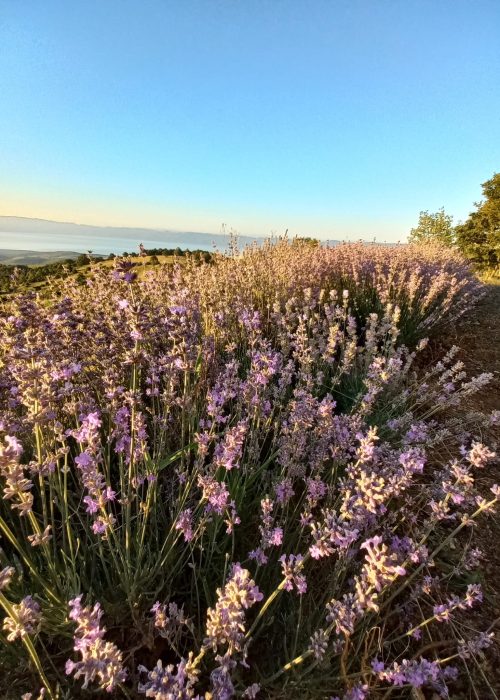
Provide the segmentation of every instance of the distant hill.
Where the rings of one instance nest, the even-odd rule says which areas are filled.
[[[0,247],[5,253],[5,246],[14,243],[16,248],[23,247],[30,250],[16,252],[28,253],[34,250],[44,250],[66,255],[64,251],[68,249],[86,252],[90,249],[95,253],[105,255],[112,253],[119,254],[125,251],[132,252],[137,249],[138,244],[142,242],[146,248],[177,248],[193,250],[200,249],[210,251],[217,249],[221,251],[226,250],[230,240],[229,235],[200,232],[186,232],[166,229],[162,230],[143,228],[96,226],[11,216],[0,216]],[[262,243],[265,239],[261,237],[256,238],[242,235],[237,237],[241,247],[255,242]]]
[[[20,250],[0,249],[0,264],[9,265],[45,265],[51,263],[61,262],[70,259],[75,259],[81,254],[73,251],[52,251],[48,252],[24,250]]]

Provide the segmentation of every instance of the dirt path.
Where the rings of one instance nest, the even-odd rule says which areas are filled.
[[[440,355],[452,345],[458,345],[461,349],[458,357],[465,363],[465,368],[469,376],[487,372],[493,373],[493,380],[486,389],[471,397],[466,409],[488,412],[500,409],[500,283],[488,286],[486,295],[476,308],[433,344],[433,354]],[[471,625],[484,628],[494,624],[497,644],[490,649],[485,660],[477,667],[472,663],[469,670],[476,690],[470,689],[461,697],[482,699],[500,697],[500,511],[478,524],[477,544],[484,553],[484,559],[481,568],[482,585],[485,599],[481,610],[478,614],[480,620],[471,618]],[[492,483],[500,483],[500,460],[481,474],[481,488],[487,496]],[[500,454],[500,432],[497,426],[483,440]],[[484,683],[484,675],[489,680],[490,688]]]
[[[486,295],[475,310],[465,318],[458,322],[450,337],[454,337],[454,343],[461,348],[460,358],[465,362],[468,373],[492,372],[495,377],[487,390],[475,396],[472,407],[487,411],[487,410],[500,409],[500,282],[495,285],[488,285]]]
[[[467,408],[488,411],[500,408],[500,282],[487,285],[487,293],[475,309],[467,314],[445,333],[432,341],[429,353],[428,361],[437,362],[452,345],[456,345],[461,349],[457,359],[463,360],[468,375],[476,375],[485,372],[492,372],[494,376],[493,380],[486,390],[475,396],[471,397],[471,401]]]

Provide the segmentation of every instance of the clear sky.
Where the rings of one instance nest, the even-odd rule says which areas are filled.
[[[442,206],[457,219],[464,219],[481,194],[480,184],[500,169],[500,0],[0,0],[0,214],[108,225],[146,226],[218,232],[223,222],[244,234],[265,235],[273,231],[333,238],[404,239],[422,209],[435,211]]]

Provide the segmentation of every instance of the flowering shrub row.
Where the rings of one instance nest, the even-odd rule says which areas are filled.
[[[481,588],[472,578],[482,554],[470,541],[458,551],[449,547],[483,513],[493,510],[500,493],[495,486],[487,500],[475,493],[476,472],[496,457],[476,436],[500,417],[474,413],[457,419],[451,410],[487,384],[488,375],[467,379],[454,349],[419,378],[412,365],[425,340],[408,349],[400,340],[411,341],[472,306],[481,290],[461,261],[440,250],[349,245],[330,250],[280,242],[273,247],[216,259],[213,265],[155,268],[139,280],[127,260],[118,260],[113,271],[96,266],[84,288],[67,281],[52,288],[48,299],[18,295],[5,306],[0,321],[0,585],[2,670],[26,697],[74,698],[102,691],[125,697],[220,699],[282,697],[363,699],[391,689],[430,686],[444,697],[462,662],[492,643],[488,630],[473,635],[458,614],[481,601]]]

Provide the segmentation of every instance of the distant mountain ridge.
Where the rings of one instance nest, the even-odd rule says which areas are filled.
[[[43,251],[0,249],[0,264],[9,265],[42,265],[59,262],[70,259],[75,259],[81,254],[74,251],[51,251],[47,252]]]
[[[166,229],[162,230],[137,227],[125,227],[97,226],[14,216],[0,216],[0,250],[6,251],[10,242],[14,243],[18,252],[24,244],[29,253],[38,250],[65,254],[65,250],[78,251],[77,255],[90,249],[98,254],[105,255],[111,253],[134,252],[141,241],[147,249],[160,247],[189,249],[225,250],[230,242],[230,235],[202,232],[186,232]],[[238,235],[238,241],[242,247],[254,242],[262,243],[266,238]]]

